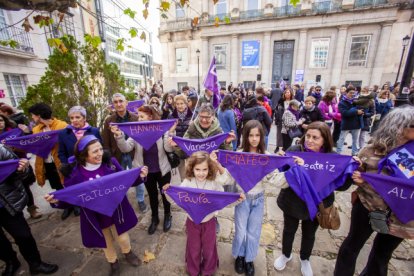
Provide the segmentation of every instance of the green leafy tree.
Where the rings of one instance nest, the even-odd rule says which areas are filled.
[[[82,45],[71,36],[65,36],[60,39],[68,51],[63,52],[55,48],[47,60],[47,68],[39,83],[28,87],[26,97],[20,104],[20,108],[27,111],[30,106],[39,102],[43,102],[52,106],[55,117],[62,119],[67,118],[67,112],[73,105],[80,105],[85,107],[87,111],[89,124],[94,126],[101,127],[104,119],[107,114],[107,107],[111,97],[115,93],[121,93],[126,94],[128,99],[133,99],[135,94],[125,92],[130,89],[127,85],[116,64],[106,64],[103,51],[99,48],[100,40],[95,37],[85,35],[85,45]]]

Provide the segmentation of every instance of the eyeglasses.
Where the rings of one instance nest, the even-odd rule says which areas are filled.
[[[209,120],[213,117],[211,116],[199,116],[200,120],[208,121]]]

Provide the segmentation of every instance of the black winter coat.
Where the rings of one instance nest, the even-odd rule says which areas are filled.
[[[349,130],[360,129],[364,127],[363,123],[363,119],[362,116],[357,114],[357,112],[358,108],[352,104],[344,100],[341,100],[338,106],[338,109],[341,114],[342,118],[341,125],[341,130]]]
[[[178,119],[178,123],[176,127],[176,136],[183,137],[188,128],[190,124],[193,113],[189,108],[187,108],[187,112],[185,117],[184,120],[179,119],[178,112],[175,108],[172,113],[168,116],[168,119]]]
[[[269,115],[265,108],[262,106],[254,106],[252,107],[246,108],[243,112],[243,126],[250,120],[255,120],[259,121],[262,125],[266,135],[270,132],[270,131],[272,120]]]
[[[301,118],[305,118],[304,124],[309,124],[313,122],[318,121],[324,122],[324,119],[322,114],[318,107],[315,106],[313,110],[311,111],[309,111],[304,108],[300,111],[301,117]]]
[[[29,175],[29,171],[27,168],[25,172],[14,172],[1,183],[0,184],[0,204],[7,210],[9,214],[13,216],[20,212],[25,208],[27,203],[28,197],[25,190],[23,182]],[[0,145],[0,161],[5,161],[13,159],[17,159],[17,156],[10,150],[2,145]]]

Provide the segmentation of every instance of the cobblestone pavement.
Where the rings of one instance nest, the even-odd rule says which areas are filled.
[[[102,250],[83,248],[80,235],[79,218],[72,216],[64,221],[60,220],[61,211],[50,208],[40,197],[49,191],[47,185],[43,189],[34,184],[33,189],[37,202],[45,216],[38,220],[28,220],[44,260],[58,264],[60,268],[56,275],[108,275],[109,267],[105,260]],[[137,268],[130,267],[121,256],[121,275],[185,275],[184,254],[186,241],[185,226],[186,214],[174,204],[172,208],[173,224],[172,229],[167,233],[162,232],[162,222],[159,226],[155,234],[150,236],[146,231],[151,219],[150,211],[144,215],[137,212],[139,219],[138,225],[129,232],[133,249],[143,259],[145,249],[155,254],[156,259]],[[274,187],[267,187],[264,218],[259,252],[255,261],[256,275],[301,275],[300,270],[299,253],[301,233],[299,229],[295,239],[293,259],[283,272],[277,272],[273,267],[274,259],[281,254],[281,244],[283,225],[283,214],[276,204],[276,200],[279,190]],[[318,230],[316,236],[316,240],[311,259],[311,264],[315,275],[332,275],[339,247],[346,236],[349,229],[351,202],[350,197],[352,188],[345,192],[337,193],[336,202],[340,206],[341,226],[338,231]],[[237,275],[234,271],[234,263],[231,253],[231,245],[234,234],[234,208],[226,208],[219,212],[218,218],[221,228],[218,238],[218,247],[220,262],[220,266],[215,275]],[[414,241],[405,240],[395,251],[389,266],[389,275],[398,275],[405,276],[414,275]],[[371,238],[361,251],[357,264],[357,274],[363,269],[367,260],[372,240]],[[23,262],[22,268],[18,271],[17,275],[29,275],[27,264]],[[135,209],[138,210],[134,195],[134,189],[131,189],[128,195]],[[274,151],[274,129],[272,129],[269,150]],[[4,268],[4,264],[0,263],[0,271]],[[173,182],[178,182],[175,174]]]

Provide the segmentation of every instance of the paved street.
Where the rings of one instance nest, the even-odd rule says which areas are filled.
[[[105,260],[102,250],[88,249],[84,248],[81,241],[79,225],[79,218],[72,216],[64,222],[60,220],[61,211],[50,208],[40,197],[48,191],[47,187],[41,188],[34,184],[33,189],[37,198],[36,203],[41,207],[41,211],[45,214],[40,220],[34,221],[29,219],[33,234],[37,241],[44,260],[57,263],[60,268],[56,275],[108,275],[109,267]],[[139,225],[129,232],[133,249],[143,259],[145,249],[153,253],[156,259],[137,268],[132,268],[121,258],[122,275],[185,275],[184,255],[186,239],[184,226],[186,215],[181,209],[173,205],[173,226],[169,233],[163,233],[161,224],[154,235],[149,236],[146,230],[151,218],[150,212],[144,215],[139,214]],[[280,190],[274,187],[267,187],[266,192],[265,212],[261,240],[261,244],[255,264],[257,275],[300,275],[299,251],[301,235],[298,231],[294,244],[294,257],[281,274],[273,269],[273,261],[281,252],[281,242],[283,226],[283,216],[275,201]],[[318,230],[317,237],[311,260],[314,275],[332,275],[338,250],[349,229],[350,210],[351,206],[350,199],[352,188],[346,192],[337,193],[337,201],[341,211],[341,227],[338,231]],[[231,244],[234,233],[233,215],[234,208],[226,208],[219,213],[218,218],[221,228],[218,238],[218,246],[220,265],[216,275],[235,275],[231,253]],[[414,241],[404,241],[395,252],[389,267],[389,275],[397,275],[406,276],[413,275],[414,267]],[[361,252],[357,265],[357,273],[362,270],[367,259],[372,240],[371,239]],[[18,275],[28,275],[28,265],[24,262]],[[273,128],[269,141],[270,145],[269,149],[273,152],[275,137]],[[137,207],[134,198],[134,188],[128,194],[136,211]]]

